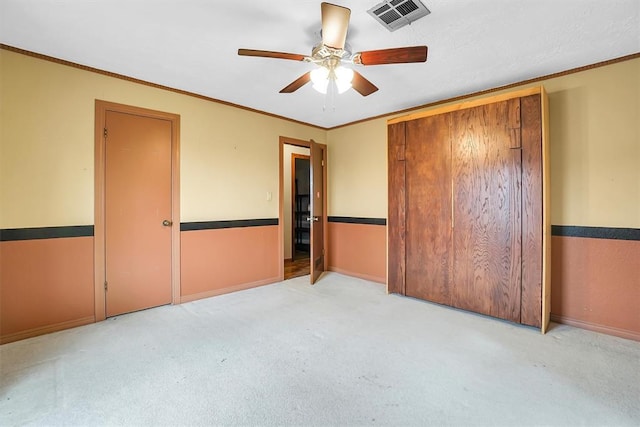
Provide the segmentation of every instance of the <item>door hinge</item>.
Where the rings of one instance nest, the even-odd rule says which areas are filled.
[[[323,257],[325,254],[325,250],[323,247],[322,252]]]
[[[108,284],[106,280],[104,283],[104,290],[107,291],[108,289]]]
[[[323,159],[321,162],[321,166],[324,167],[325,165],[325,163]]]
[[[104,128],[103,130],[104,138],[107,138],[108,132],[107,128]]]

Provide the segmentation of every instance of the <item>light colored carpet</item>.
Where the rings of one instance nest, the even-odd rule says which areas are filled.
[[[175,306],[167,306],[113,318],[104,322],[1,346],[0,426],[13,425],[500,425],[608,425],[640,425],[640,343],[559,325],[543,336],[536,330],[408,298],[387,294],[381,285],[329,272],[313,287],[306,276],[272,285]]]

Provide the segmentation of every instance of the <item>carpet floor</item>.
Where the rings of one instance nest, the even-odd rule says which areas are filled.
[[[567,425],[640,426],[640,343],[557,324],[545,336],[531,328],[387,293],[383,285],[328,272],[312,287],[306,276],[271,285],[174,306],[165,306],[112,318],[107,321],[0,346],[0,426],[23,425],[387,425],[490,425],[494,426]]]

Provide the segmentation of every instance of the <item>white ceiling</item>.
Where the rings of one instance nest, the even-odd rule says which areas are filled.
[[[276,59],[237,56],[237,48],[270,50],[311,55],[311,49],[320,39],[320,0],[223,1],[213,0],[0,0],[0,42],[15,47],[225,101],[327,128],[432,102],[570,69],[640,52],[640,0],[422,0],[432,13],[409,26],[390,33],[365,12],[381,1],[339,0],[333,1],[352,10],[347,42],[354,52],[359,51],[426,44],[429,48],[427,63],[361,67],[357,70],[381,89],[366,98],[352,90],[331,100],[313,90],[309,84],[292,94],[282,94],[278,91],[311,68],[312,64]]]

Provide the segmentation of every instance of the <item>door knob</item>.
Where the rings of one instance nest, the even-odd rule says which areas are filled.
[[[172,225],[172,221],[168,220],[164,220],[162,223],[163,226],[167,227]]]

